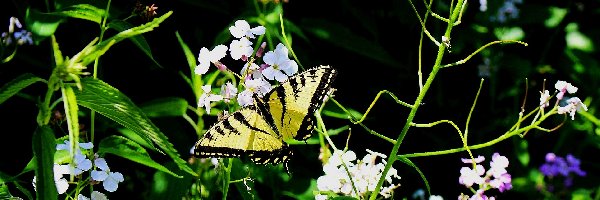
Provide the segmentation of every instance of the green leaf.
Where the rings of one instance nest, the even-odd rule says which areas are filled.
[[[129,38],[134,44],[152,60],[155,64],[161,68],[163,68],[154,58],[151,49],[144,36],[142,35],[137,35]],[[120,32],[132,28],[133,26],[125,21],[119,20],[114,20],[108,24],[108,28],[112,28]]]
[[[149,195],[145,199],[153,200],[154,199],[160,200],[165,199],[180,199],[189,192],[190,188],[194,182],[191,176],[184,176],[183,179],[177,178],[169,175],[161,171],[157,171],[153,177],[152,184],[152,188]],[[176,164],[169,162],[164,166],[170,169],[177,170]]]
[[[145,103],[140,105],[140,107],[148,117],[180,117],[185,115],[188,105],[187,101],[185,99],[176,97],[167,97],[163,98],[157,99]]]
[[[72,5],[64,8],[56,12],[50,13],[49,14],[68,17],[82,19],[94,22],[98,24],[100,24],[105,14],[105,10],[101,9],[89,4],[75,4],[77,5]]]
[[[55,138],[53,131],[47,126],[40,126],[35,130],[33,137],[33,142],[32,144],[34,156],[37,164],[35,171],[36,179],[36,195],[37,199],[57,200],[58,196],[57,189],[54,180],[54,175],[53,171],[54,163],[54,155],[56,147]]]
[[[119,128],[116,130],[129,139],[135,142],[140,145],[149,149],[156,149],[151,141],[147,141],[135,132],[127,128]]]
[[[9,98],[11,97],[23,89],[34,83],[41,81],[41,82],[45,82],[45,80],[41,78],[37,77],[32,74],[27,73],[21,75],[7,83],[1,88],[0,89],[0,104],[1,104]]]
[[[106,138],[101,141],[99,145],[98,152],[100,155],[108,153],[139,163],[146,166],[151,167],[169,174],[176,177],[181,178],[183,177],[176,174],[160,164],[151,159],[150,156],[144,148],[138,144],[133,141],[121,136],[114,136],[114,135]]]
[[[160,131],[158,127],[151,122],[141,109],[136,106],[128,97],[115,88],[100,80],[89,78],[84,78],[81,82],[83,87],[83,91],[75,91],[79,105],[86,107],[97,112],[122,125],[133,131],[139,136],[149,143],[154,142],[161,150],[175,161],[182,170],[196,176],[196,174],[179,155],[176,150],[165,135]]]
[[[195,73],[194,72],[196,65],[196,59],[195,55],[191,52],[190,48],[185,43],[181,37],[178,32],[176,32],[176,36],[185,56],[189,67],[190,69],[190,78],[189,78],[183,73],[182,72],[182,76],[190,86],[192,90],[193,91],[201,91],[201,87],[205,84],[204,83],[202,79],[202,76]],[[197,100],[200,96],[200,92],[195,92],[196,98]]]
[[[36,10],[27,9],[25,19],[26,24],[28,28],[27,29],[32,32],[32,34],[36,37],[32,37],[35,39],[37,37],[43,38],[53,35],[58,27],[60,23],[64,22],[64,18],[59,16],[54,16],[56,15],[42,13]]]
[[[154,18],[153,21],[147,23],[142,25],[125,30],[120,32],[114,36],[96,45],[87,47],[83,50],[74,56],[73,55],[73,59],[77,59],[85,66],[93,62],[97,58],[102,55],[113,45],[125,39],[151,31],[155,28],[173,13],[170,11],[157,18]]]
[[[64,106],[68,127],[70,145],[69,146],[69,152],[75,152],[79,147],[78,143],[79,141],[79,132],[78,111],[77,100],[72,87],[68,85],[64,85],[66,86],[61,87],[62,95]],[[74,160],[74,153],[70,153],[70,160]]]
[[[530,161],[530,155],[528,151],[528,142],[525,140],[516,139],[519,141],[514,141],[517,143],[516,146],[515,150],[517,155],[517,158],[522,165],[527,167]]]
[[[419,168],[411,161],[407,158],[400,156],[398,156],[397,159],[402,162],[414,168],[419,174],[424,182],[427,192],[431,195],[430,187],[427,180],[425,176]]]
[[[189,47],[183,40],[178,32],[175,32],[177,39],[182,49],[189,67],[190,67],[190,72],[192,72],[192,74],[196,74],[194,73],[193,73],[196,66],[196,58],[194,54],[192,52]]]
[[[567,33],[565,37],[566,43],[567,43],[567,47],[571,49],[576,49],[580,50],[584,52],[590,53],[594,51],[594,46],[593,42],[589,37],[578,30],[578,24],[576,23],[570,23],[564,28]]]
[[[386,50],[382,48],[380,44],[375,43],[368,39],[355,34],[353,31],[339,24],[316,19],[308,19],[300,26],[317,37],[322,39],[335,45],[364,56],[373,59],[390,66],[398,66],[397,62]]]

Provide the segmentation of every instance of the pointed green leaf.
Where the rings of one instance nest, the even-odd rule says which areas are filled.
[[[194,54],[193,54],[188,46],[183,40],[179,34],[180,33],[176,32],[176,36],[185,56],[189,67],[190,67],[190,78],[189,78],[183,74],[182,75],[182,76],[188,83],[193,91],[201,91],[201,88],[204,84],[202,78],[202,76],[195,73],[194,72],[196,65],[196,58]],[[196,99],[200,98],[200,93],[196,92]]]
[[[64,8],[56,12],[50,13],[49,14],[74,18],[77,18],[86,20],[94,22],[98,24],[100,24],[104,15],[105,15],[105,10],[101,9],[89,4],[75,4],[77,5],[72,5]]]
[[[187,61],[189,67],[191,72],[194,72],[194,70],[196,66],[196,58],[188,46],[183,40],[178,32],[175,32],[177,39],[182,49]]]
[[[58,196],[57,189],[54,180],[54,174],[53,170],[54,164],[54,155],[56,147],[55,138],[53,131],[47,126],[42,126],[37,128],[33,136],[33,142],[32,144],[34,156],[37,164],[35,171],[36,181],[36,195],[37,199],[41,199],[56,200]]]
[[[145,103],[140,105],[140,107],[148,117],[180,117],[185,115],[188,105],[187,101],[185,99],[176,97],[165,97],[167,98],[156,99]]]
[[[27,87],[32,84],[40,81],[45,82],[45,80],[41,78],[35,76],[31,74],[28,73],[26,74],[21,75],[7,83],[1,88],[0,89],[0,104],[2,103],[17,93],[21,90]]]
[[[79,105],[89,108],[128,128],[133,131],[142,138],[149,143],[154,142],[161,150],[175,161],[182,170],[196,176],[196,174],[179,155],[177,151],[169,141],[167,137],[151,122],[141,109],[136,106],[128,97],[115,88],[100,80],[89,78],[85,78],[80,81],[84,89],[80,91],[75,91]]]
[[[151,49],[144,36],[142,35],[137,35],[129,38],[132,42],[150,58],[155,64],[161,68],[163,68],[153,57]],[[114,20],[108,24],[108,27],[120,32],[132,28],[133,26],[125,21],[119,20]]]
[[[172,14],[172,10],[159,17],[152,21],[142,25],[128,29],[124,31],[120,32],[114,36],[98,44],[85,49],[73,57],[73,59],[79,59],[82,65],[87,65],[93,62],[97,58],[102,55],[113,45],[125,39],[148,32],[159,26],[160,22],[161,23]]]
[[[398,156],[397,159],[402,162],[414,168],[419,174],[424,182],[426,189],[429,195],[431,195],[430,187],[427,180],[425,176],[419,168],[411,161],[407,158],[400,156]]]
[[[169,174],[176,177],[182,178],[183,177],[176,174],[160,164],[151,159],[150,156],[144,148],[138,144],[124,137],[120,136],[113,136],[115,135],[107,137],[100,142],[98,150],[98,154],[102,155],[108,153],[139,163],[146,166],[151,167]]]
[[[68,85],[64,85],[66,86],[61,87],[62,95],[64,106],[68,127],[70,145],[69,143],[69,152],[77,152],[75,151],[80,146],[78,145],[79,139],[79,132],[78,111],[77,100],[72,87]],[[70,153],[69,160],[74,160],[75,153]]]

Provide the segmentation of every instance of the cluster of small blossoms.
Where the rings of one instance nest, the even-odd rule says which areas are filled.
[[[558,92],[556,96],[557,100],[557,105],[559,105],[557,112],[559,114],[564,114],[568,113],[574,121],[574,117],[577,111],[581,109],[588,110],[586,105],[582,103],[582,101],[577,97],[571,97],[565,100],[566,105],[560,106],[560,102],[564,99],[566,93],[573,94],[577,92],[578,88],[565,81],[557,81],[555,87]],[[542,109],[549,106],[549,101],[550,95],[548,90],[543,91],[545,92],[540,92],[541,95],[540,100],[540,108]]]
[[[356,154],[352,151],[343,152],[338,150],[334,152],[332,156],[328,159],[323,168],[325,174],[317,179],[317,188],[321,194],[315,196],[316,200],[327,199],[328,196],[324,193],[334,193],[340,195],[359,197],[364,197],[375,189],[386,163],[384,159],[381,163],[375,163],[378,157],[385,159],[387,155],[371,151],[367,149],[368,154],[361,160],[356,160]],[[392,166],[385,178],[389,186],[382,188],[379,194],[386,198],[391,197],[393,190],[399,187],[401,184],[394,184],[393,179],[400,179],[396,171]]]
[[[87,143],[79,143],[79,148],[76,148],[74,158],[71,163],[61,164],[55,163],[53,169],[55,182],[58,194],[63,194],[69,189],[69,182],[63,175],[71,175],[80,178],[82,173],[89,171],[91,176],[92,184],[99,184],[101,181],[105,190],[109,192],[113,192],[117,190],[119,182],[123,182],[125,177],[120,173],[111,171],[108,166],[105,159],[100,157],[95,153],[93,162],[84,155],[81,149],[89,150],[93,148],[93,144],[89,142]],[[58,154],[60,150],[70,153],[69,149],[70,141],[65,139],[64,144],[58,144],[56,148]],[[95,191],[91,195],[92,199],[107,199],[105,195],[99,192]],[[36,177],[34,177],[33,182],[34,190],[36,185]],[[87,199],[86,197],[80,194],[78,199]],[[85,178],[81,179],[85,181]]]
[[[586,172],[580,169],[580,160],[569,154],[565,158],[557,156],[553,153],[548,153],[545,157],[546,163],[540,166],[540,170],[544,175],[550,179],[552,179],[558,176],[564,176],[564,187],[570,187],[573,183],[573,176],[570,174],[575,174],[579,176],[586,176]]]
[[[474,165],[474,168],[468,167],[462,167],[460,171],[461,175],[459,178],[459,183],[466,186],[468,188],[472,188],[475,183],[479,186],[475,193],[473,196],[462,194],[457,198],[460,200],[484,200],[488,199],[492,200],[496,197],[489,197],[484,194],[484,192],[492,188],[497,189],[502,192],[512,189],[511,179],[511,175],[507,172],[506,168],[510,164],[507,158],[497,153],[494,153],[490,162],[490,169],[486,172],[485,168],[480,163],[486,159],[482,156],[480,156],[474,159],[462,159],[463,163]]]
[[[228,69],[220,60],[224,58],[229,50],[232,59],[237,60],[241,60],[245,62],[240,74],[243,78],[245,90],[238,94],[237,88],[230,82],[228,82],[222,86],[220,94],[212,94],[210,85],[201,86],[204,92],[199,99],[198,103],[198,107],[204,107],[207,113],[210,112],[211,102],[214,102],[223,100],[227,103],[237,95],[237,102],[243,107],[253,103],[252,96],[255,94],[262,96],[271,90],[272,86],[268,80],[276,80],[279,82],[283,82],[298,71],[298,64],[293,60],[289,59],[288,50],[283,44],[279,43],[274,51],[263,52],[266,47],[266,43],[262,43],[255,55],[256,58],[262,58],[263,64],[257,64],[258,61],[252,55],[254,51],[251,40],[265,33],[265,27],[259,26],[253,28],[244,20],[237,20],[234,25],[229,28],[230,33],[237,39],[233,40],[228,47],[224,45],[217,45],[212,50],[208,50],[205,46],[201,49],[198,57],[198,64],[193,72],[199,75],[204,75],[212,64],[220,70],[224,71]]]
[[[27,44],[31,45],[33,44],[32,37],[32,33],[24,29],[18,18],[14,17],[11,17],[9,21],[9,28],[8,32],[3,32],[1,35],[1,40],[2,44],[7,46],[12,44],[15,43],[18,45],[22,45]]]

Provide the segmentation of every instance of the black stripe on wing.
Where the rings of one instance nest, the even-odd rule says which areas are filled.
[[[331,82],[335,79],[337,72],[332,68],[325,66],[316,70],[310,70],[305,73],[311,73],[306,77],[313,77],[317,76],[317,72],[322,69],[325,70],[322,75],[318,85],[311,99],[308,109],[308,114],[304,118],[298,130],[297,134],[293,139],[300,140],[304,140],[308,139],[311,135],[314,128],[314,121],[317,121],[313,113],[320,107],[331,88]],[[303,76],[301,81],[305,80]]]

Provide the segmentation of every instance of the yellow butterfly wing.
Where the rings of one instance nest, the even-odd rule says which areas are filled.
[[[286,81],[265,95],[263,100],[265,105],[265,110],[261,110],[264,114],[269,123],[274,125],[278,132],[284,140],[290,139],[305,140],[311,136],[315,120],[314,113],[322,104],[324,100],[331,88],[331,84],[338,72],[329,66],[320,66],[291,77]]]
[[[261,164],[287,162],[287,160],[292,153],[285,142],[276,136],[278,135],[257,110],[256,106],[249,106],[231,114],[211,127],[195,145],[194,152],[195,156],[200,157],[214,157],[218,158],[227,157],[241,157],[246,156],[250,158],[253,162]]]

